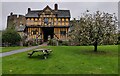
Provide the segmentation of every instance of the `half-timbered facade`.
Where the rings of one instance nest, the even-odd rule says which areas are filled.
[[[28,13],[25,15],[26,19],[26,26],[25,31],[27,34],[28,38],[33,39],[42,39],[43,41],[47,41],[50,36],[51,39],[54,38],[61,40],[67,40],[68,38],[68,32],[70,20],[70,11],[68,10],[60,10],[59,11],[58,6],[56,3],[54,6],[54,9],[51,9],[48,5],[42,10],[30,10],[32,9],[28,8]]]

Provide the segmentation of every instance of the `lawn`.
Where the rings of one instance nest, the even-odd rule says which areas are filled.
[[[53,50],[52,54],[50,55],[48,59],[45,60],[40,57],[42,56],[38,56],[38,53],[34,54],[32,58],[28,58],[27,53],[28,52],[23,52],[18,54],[10,55],[12,56],[7,56],[2,58],[3,61],[1,62],[3,63],[2,66],[3,66],[2,71],[3,74],[118,74],[118,46],[116,45],[109,45],[107,46],[99,46],[98,48],[99,52],[97,53],[95,53],[91,50],[93,50],[93,46],[49,46],[39,47],[42,48],[49,48]]]
[[[7,52],[20,49],[25,48],[27,47],[20,46],[16,46],[14,47],[0,47],[1,51],[0,49],[0,53],[3,52]]]

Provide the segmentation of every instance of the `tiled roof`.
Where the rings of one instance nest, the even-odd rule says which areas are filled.
[[[57,14],[58,17],[70,17],[70,11],[68,10],[59,10],[56,12],[54,13]],[[41,10],[32,10],[28,12],[25,16],[26,17],[39,17],[38,13],[39,14],[43,11]],[[53,9],[52,11],[54,11]]]
[[[39,11],[35,10],[37,11],[31,11],[26,14],[25,17],[40,17],[37,15],[43,11],[41,10],[37,10]]]
[[[68,10],[58,10],[57,14],[59,18],[60,17],[70,17],[70,11]]]

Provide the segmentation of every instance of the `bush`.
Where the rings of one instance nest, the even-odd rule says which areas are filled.
[[[28,46],[28,42],[24,42],[23,45],[24,46]]]
[[[62,45],[63,41],[61,40],[59,40],[58,43],[60,45]]]
[[[39,44],[35,42],[34,43],[33,41],[32,46],[37,46]]]
[[[50,39],[48,42],[48,45],[57,46],[58,41],[57,40],[53,38],[54,39]]]
[[[58,44],[62,46],[62,45],[66,46],[70,45],[69,42],[70,41],[64,41],[60,40],[58,41],[59,43]]]
[[[68,46],[69,45],[69,41],[62,41],[62,45]]]
[[[6,46],[10,46],[15,45],[13,46],[18,45],[19,45],[20,40],[21,42],[21,36],[17,33],[18,32],[13,29],[8,29],[4,31],[3,30],[2,37],[2,41],[5,45]]]
[[[39,38],[38,43],[40,46],[43,42],[43,40],[41,39],[40,40]]]
[[[40,44],[35,42],[37,41],[35,40],[29,39],[31,40],[29,40],[23,43],[25,44],[22,45],[27,46],[31,46],[29,45],[33,46],[36,46]]]
[[[70,45],[69,42],[70,41],[65,41],[59,40],[59,41],[55,39],[52,39],[48,41],[48,45],[57,46],[57,45],[62,46],[62,45],[66,46]]]

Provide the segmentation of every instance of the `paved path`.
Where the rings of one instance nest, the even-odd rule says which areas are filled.
[[[49,43],[45,42],[40,46],[47,46],[48,44]]]
[[[17,50],[9,51],[11,52],[0,53],[0,57],[2,57],[14,54],[26,51],[37,48],[41,46],[47,46],[47,43],[44,43],[38,46],[34,46],[27,48]]]
[[[38,45],[40,46],[34,46],[27,48],[17,50],[9,51],[11,52],[0,53],[0,57],[2,57],[14,54],[26,51],[37,48],[42,45]]]

